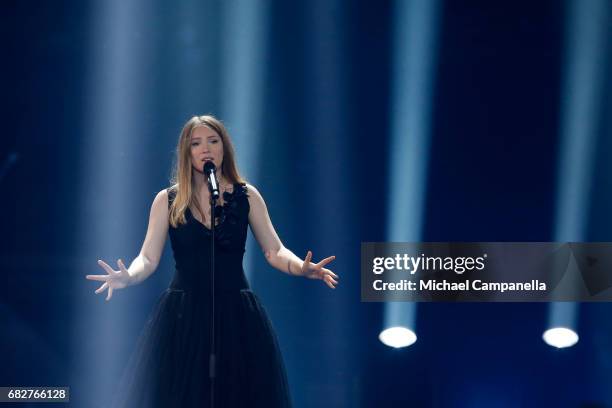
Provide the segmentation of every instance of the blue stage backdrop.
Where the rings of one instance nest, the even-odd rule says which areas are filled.
[[[337,255],[330,268],[341,277],[335,291],[318,281],[290,277],[269,267],[256,241],[250,236],[244,266],[252,287],[264,304],[279,338],[295,407],[612,407],[612,308],[606,303],[577,305],[579,343],[558,351],[541,341],[552,305],[527,303],[419,304],[416,313],[417,343],[404,349],[388,348],[377,339],[384,322],[385,304],[360,302],[360,243],[389,239],[389,202],[400,193],[416,191],[411,174],[393,174],[390,163],[403,137],[424,142],[420,226],[399,225],[425,241],[612,241],[612,40],[612,3],[606,0],[529,1],[439,0],[267,2],[194,0],[175,3],[114,0],[108,1],[10,2],[1,15],[3,99],[0,151],[1,224],[0,267],[5,282],[0,286],[0,386],[71,386],[71,407],[101,407],[107,404],[151,308],[171,280],[174,266],[168,241],[158,271],[141,285],[117,291],[108,303],[84,275],[104,272],[95,263],[100,258],[115,266],[119,257],[127,264],[138,254],[146,231],[150,207],[156,193],[167,187],[180,128],[192,115],[211,113],[223,119],[234,139],[238,162],[247,180],[261,191],[280,239],[301,258],[311,249],[316,259]],[[403,66],[399,55],[405,45],[409,63],[431,55],[428,86],[418,91],[401,88],[413,72]],[[413,114],[400,106],[417,107],[426,102],[429,110],[423,134],[394,134],[393,122]],[[423,47],[413,14],[433,5],[430,31],[436,40]],[[399,106],[400,97],[414,98]]]

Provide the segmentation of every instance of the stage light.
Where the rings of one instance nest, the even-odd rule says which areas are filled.
[[[419,242],[422,238],[430,139],[431,111],[437,51],[437,33],[439,25],[439,2],[427,0],[397,1],[394,12],[392,97],[391,118],[391,139],[389,168],[387,240],[393,242]],[[415,329],[416,303],[396,303],[390,302],[385,305],[385,321],[381,335],[394,327],[403,327],[414,336],[408,345],[416,341]]]
[[[579,242],[586,240],[590,194],[593,177],[599,107],[604,86],[604,65],[600,62],[605,54],[607,2],[603,0],[588,1],[573,0],[568,3],[565,44],[566,56],[561,101],[560,146],[558,163],[556,223],[555,240],[559,242]],[[549,331],[564,327],[574,327],[577,320],[578,303],[553,303],[550,307],[549,329],[544,332],[545,337]],[[581,283],[577,280],[567,282],[574,286]],[[575,339],[574,344],[579,337],[574,330]],[[558,331],[553,331],[554,336],[558,336]]]
[[[407,347],[415,343],[417,339],[416,334],[411,330],[405,327],[391,327],[384,330],[380,333],[379,338],[382,343],[390,347],[396,348],[400,348]]]
[[[573,330],[565,327],[557,327],[546,330],[542,336],[544,341],[549,345],[553,347],[560,348],[565,348],[570,347],[574,345],[578,342],[579,338],[577,333]]]

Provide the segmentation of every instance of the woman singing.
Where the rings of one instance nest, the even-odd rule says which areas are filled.
[[[87,275],[87,279],[104,282],[94,293],[107,292],[106,300],[110,300],[114,290],[142,282],[155,271],[159,263],[167,234],[169,234],[176,268],[172,282],[159,299],[144,328],[113,400],[113,407],[210,407],[211,397],[209,371],[212,327],[214,321],[215,351],[214,407],[290,407],[290,399],[282,357],[270,322],[259,300],[249,288],[242,266],[248,224],[271,266],[288,274],[323,280],[331,289],[337,285],[338,276],[324,267],[336,257],[331,256],[313,264],[311,251],[302,260],[283,246],[272,224],[264,201],[259,192],[240,177],[234,157],[234,150],[228,133],[222,122],[211,116],[195,116],[186,123],[178,139],[176,164],[172,186],[159,192],[153,201],[147,233],[140,253],[127,269],[121,259],[117,262],[119,269],[114,270],[102,260],[97,261],[107,275]],[[208,183],[202,169],[208,160],[215,165],[220,194],[215,210],[215,236],[214,317],[211,312],[211,210]]]

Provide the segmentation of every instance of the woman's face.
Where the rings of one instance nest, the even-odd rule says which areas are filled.
[[[220,169],[223,161],[224,152],[222,139],[215,131],[205,126],[199,126],[192,131],[190,144],[191,148],[191,155],[192,165],[194,169],[200,172],[203,172],[203,167],[206,161],[212,161],[215,165],[217,169]]]

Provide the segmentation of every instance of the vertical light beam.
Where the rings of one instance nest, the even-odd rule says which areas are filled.
[[[150,49],[145,45],[148,40],[145,23],[149,16],[149,7],[145,7],[139,2],[126,2],[119,0],[99,2],[92,12],[92,39],[90,49],[90,83],[88,101],[81,153],[75,160],[78,164],[81,187],[80,199],[82,212],[79,219],[80,243],[77,266],[82,275],[75,283],[75,322],[73,336],[74,361],[72,367],[71,385],[74,392],[71,398],[77,406],[93,406],[108,400],[110,391],[117,385],[117,375],[125,364],[118,350],[123,329],[129,323],[129,314],[125,313],[127,299],[115,294],[109,303],[93,292],[100,285],[84,279],[85,274],[105,274],[95,261],[102,258],[117,269],[115,260],[121,256],[127,264],[127,257],[142,241],[141,232],[129,227],[135,221],[129,216],[138,210],[134,195],[140,195],[144,170],[138,155],[143,152],[139,137],[142,132],[142,101],[147,100],[145,81],[142,68],[148,64]]]
[[[556,241],[582,241],[586,239],[586,226],[592,184],[599,105],[602,96],[605,54],[607,2],[603,0],[582,1],[578,0],[567,0],[566,49],[561,105],[561,145],[558,166],[556,223],[554,236]],[[573,345],[578,341],[577,328],[578,303],[553,303],[550,305],[548,326],[543,337],[547,343],[556,347]]]
[[[403,242],[419,242],[422,236],[430,137],[431,109],[437,50],[437,33],[439,25],[439,5],[437,0],[396,1],[394,17],[392,97],[391,116],[392,123],[389,188],[388,227],[388,241]],[[393,336],[394,344],[405,344],[416,341],[416,303],[389,302],[385,307],[385,318],[381,339],[387,338],[388,329],[396,327],[408,329],[408,331],[396,330],[392,333],[406,334],[409,338],[404,339]]]
[[[221,28],[222,32],[221,61],[222,68],[221,87],[221,115],[229,129],[235,144],[236,154],[239,160],[241,172],[248,181],[256,185],[258,176],[259,158],[262,128],[266,58],[267,54],[267,38],[266,33],[268,9],[267,2],[258,3],[246,0],[237,0],[223,3]],[[259,253],[253,250],[255,243],[249,234],[245,256],[245,273],[250,280],[253,267],[252,253]]]

